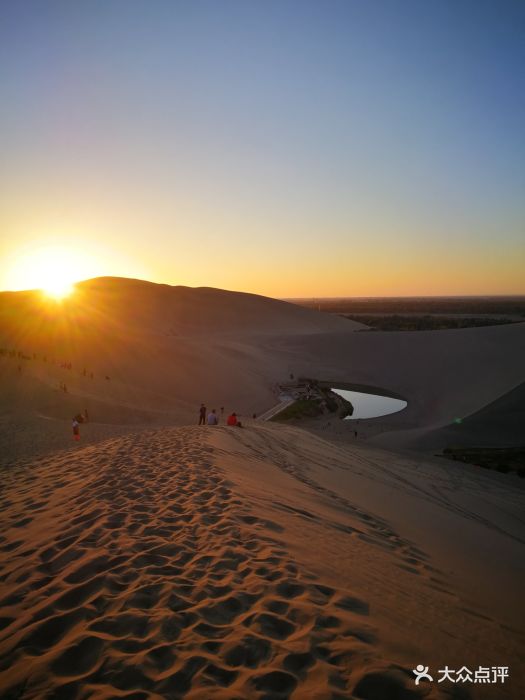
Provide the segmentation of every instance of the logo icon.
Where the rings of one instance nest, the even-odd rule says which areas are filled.
[[[426,679],[432,682],[433,680],[432,676],[430,676],[428,672],[430,667],[420,664],[412,671],[416,676],[415,685],[419,685],[420,680]]]

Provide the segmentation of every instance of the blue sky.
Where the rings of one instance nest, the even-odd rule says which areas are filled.
[[[486,293],[524,293],[525,233],[525,2],[363,2],[171,2],[105,1],[2,3],[0,9],[0,253],[8,268],[20,250],[57,243],[82,247],[92,259],[93,274],[120,274],[176,284],[207,285],[285,296]],[[0,288],[11,288],[6,272]]]

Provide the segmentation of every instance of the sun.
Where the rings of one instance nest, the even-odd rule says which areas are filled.
[[[73,291],[75,283],[89,276],[86,263],[82,256],[81,252],[73,249],[61,247],[44,247],[29,251],[26,251],[19,256],[12,268],[10,277],[14,282],[13,287],[20,289],[40,289],[46,296],[58,301],[64,299]]]
[[[46,296],[50,297],[58,301],[63,299],[70,295],[74,288],[74,283],[59,279],[55,279],[49,281],[42,289]]]

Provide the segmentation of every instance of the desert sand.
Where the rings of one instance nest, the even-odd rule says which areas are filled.
[[[84,283],[76,300],[55,311],[32,293],[0,295],[0,347],[20,349],[25,357],[0,355],[2,477],[0,537],[0,696],[10,698],[333,698],[521,698],[525,679],[522,589],[524,581],[523,481],[512,475],[492,473],[432,456],[456,417],[462,417],[472,439],[478,429],[488,442],[500,440],[498,415],[502,410],[514,416],[521,406],[525,325],[410,334],[366,332],[359,324],[256,296],[105,279]],[[361,438],[354,442],[348,425],[325,419],[298,428],[250,420],[276,402],[276,384],[292,374],[370,385],[400,394],[410,403],[404,412],[360,424]],[[488,684],[436,682],[439,669],[509,667],[509,679]],[[244,428],[196,427],[199,402],[242,413]],[[71,415],[87,407],[91,422],[81,426],[81,443],[71,441]],[[436,681],[416,687],[412,670],[418,664],[428,666]],[[508,430],[517,441],[520,425]]]

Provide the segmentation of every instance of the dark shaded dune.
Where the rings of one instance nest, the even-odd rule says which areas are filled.
[[[64,651],[52,664],[51,669],[57,676],[76,676],[83,675],[91,671],[98,662],[103,648],[103,643],[102,639],[92,636],[87,636]]]
[[[270,642],[264,638],[247,635],[237,644],[226,651],[224,658],[227,664],[232,667],[244,666],[250,668],[255,668],[260,665],[265,663],[272,655],[272,646]]]
[[[367,673],[358,682],[354,690],[355,697],[365,700],[416,700],[422,697],[425,692],[425,688],[418,689],[406,688],[407,679],[411,677],[410,673],[398,668],[393,667]],[[465,700],[470,696],[466,692],[463,696]]]
[[[138,325],[142,328],[158,327],[159,321],[169,331],[176,333],[193,332],[205,333],[254,332],[317,332],[330,329],[350,330],[363,327],[362,324],[349,322],[334,316],[319,314],[290,303],[253,294],[223,290],[205,287],[197,288],[153,284],[148,282],[118,278],[99,278],[78,284],[78,290],[90,297],[90,303],[97,308],[110,309],[113,316],[126,318],[127,322]]]
[[[254,677],[253,683],[256,689],[260,691],[264,691],[269,693],[271,697],[280,698],[287,698],[297,685],[297,681],[294,676],[289,673],[282,671],[274,671]]]
[[[91,415],[97,417],[97,421],[108,424],[146,426],[166,419],[166,411],[155,410],[153,406],[145,408],[139,405],[125,404],[108,396],[104,398],[91,395],[84,397],[72,392],[58,394],[56,385],[44,377],[40,378],[27,373],[19,378],[13,371],[2,373],[2,396],[0,402],[0,413],[6,413],[12,416],[14,420],[23,420],[25,414],[31,413],[35,420],[45,420],[50,418],[69,419],[79,411],[79,404],[88,404]],[[48,431],[53,429],[53,424],[44,423]],[[65,376],[66,381],[70,378]]]
[[[415,447],[437,449],[449,446],[472,447],[520,447],[525,445],[525,381],[511,391],[505,394],[478,411],[462,419],[460,423],[454,423],[445,427],[429,432],[416,441]]]
[[[262,343],[282,334],[302,337],[332,331],[347,333],[360,326],[340,318],[314,312],[289,303],[254,295],[207,288],[192,289],[117,278],[99,278],[80,283],[75,294],[58,305],[43,298],[39,292],[0,293],[0,379],[3,389],[0,399],[0,417],[4,416],[12,439],[0,439],[2,456],[9,452],[18,457],[31,453],[30,444],[34,442],[33,454],[42,454],[64,445],[65,426],[54,421],[65,420],[86,408],[95,424],[118,425],[181,425],[193,420],[196,404],[203,400],[217,406],[235,406],[237,412],[260,413],[276,402],[273,386],[278,379],[287,376],[288,359],[262,349]],[[90,426],[85,432],[95,439],[98,431]]]
[[[101,329],[117,338],[120,334],[148,333],[156,335],[215,334],[236,332],[249,333],[311,333],[362,328],[361,324],[327,314],[321,314],[290,303],[253,294],[209,288],[193,288],[160,284],[123,278],[102,277],[76,284],[76,292],[58,306],[50,304],[38,291],[0,293],[0,341],[10,348],[13,341],[25,341],[28,351],[51,352],[69,348],[76,343],[94,344]]]

